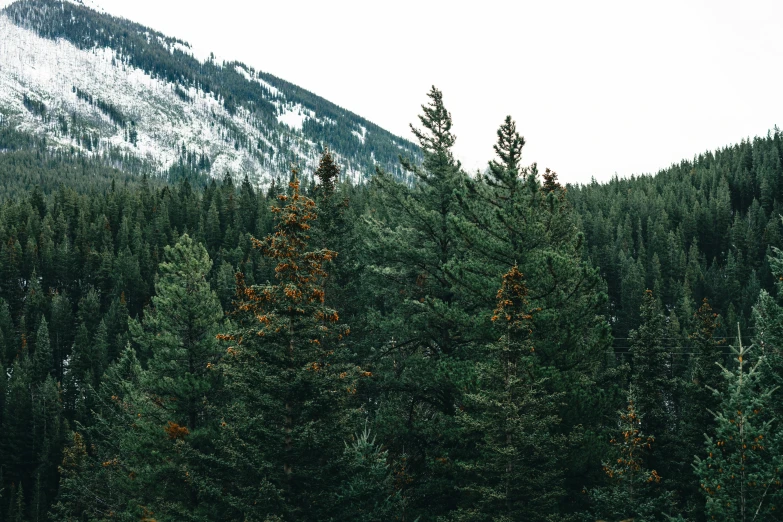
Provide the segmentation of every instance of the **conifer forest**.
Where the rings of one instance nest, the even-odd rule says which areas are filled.
[[[67,521],[340,521],[371,522],[608,521],[783,521],[783,184],[783,133],[777,131],[673,165],[655,174],[564,186],[554,171],[525,162],[525,140],[511,116],[499,123],[493,157],[483,171],[468,173],[454,157],[452,121],[440,91],[432,87],[412,128],[418,144],[401,152],[397,167],[366,172],[366,183],[344,176],[339,156],[322,146],[316,168],[300,167],[262,189],[251,176],[211,175],[184,156],[163,174],[147,175],[74,150],[53,149],[42,139],[0,124],[0,367],[0,519],[12,522]]]

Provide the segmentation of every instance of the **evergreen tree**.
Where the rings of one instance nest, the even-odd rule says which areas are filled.
[[[314,198],[318,211],[318,219],[314,224],[313,239],[316,244],[323,246],[328,243],[334,247],[335,242],[345,243],[339,240],[346,236],[348,224],[344,218],[344,211],[347,206],[347,200],[340,201],[336,183],[339,178],[340,170],[328,148],[325,149],[319,161],[319,165],[313,176],[319,179],[319,184],[316,188]]]
[[[16,348],[15,344],[16,338],[10,307],[4,299],[0,298],[0,349],[2,349],[2,360],[9,362],[13,360],[16,354]]]
[[[113,298],[109,307],[102,320],[106,326],[106,333],[108,361],[112,362],[119,358],[119,354],[123,351],[127,344],[128,340],[129,313],[128,306],[124,292],[118,296]],[[100,328],[96,332],[96,344],[97,346]]]
[[[557,411],[559,396],[547,392],[537,376],[535,350],[530,338],[533,325],[524,277],[515,266],[503,276],[502,285],[497,295],[498,303],[491,320],[501,324],[502,337],[477,359],[475,391],[466,394],[457,419],[464,428],[465,434],[476,442],[458,459],[463,504],[452,518],[461,521],[474,521],[550,520],[559,509],[563,494],[562,473],[559,458],[567,444],[566,438],[557,434],[554,428],[559,422]]]
[[[58,293],[53,296],[51,307],[51,324],[50,331],[51,337],[50,341],[53,355],[53,360],[56,370],[55,376],[57,380],[62,381],[64,371],[63,364],[64,360],[70,355],[70,349],[74,341],[76,329],[73,318],[71,302],[64,293]]]
[[[691,380],[702,389],[722,389],[724,383],[721,369],[719,365],[724,362],[725,349],[723,348],[724,340],[716,338],[716,331],[720,325],[714,312],[706,297],[701,306],[695,314],[696,330],[690,337],[694,352],[691,363]],[[696,424],[703,425],[698,422]]]
[[[776,520],[780,518],[778,514],[783,498],[783,448],[778,419],[771,408],[777,388],[768,388],[762,385],[760,369],[764,356],[760,356],[752,365],[750,355],[753,347],[743,347],[738,329],[738,348],[731,347],[736,357],[733,370],[724,369],[725,391],[714,390],[721,402],[715,416],[715,436],[705,435],[705,449],[701,457],[696,457],[694,468],[706,500],[706,514],[708,519],[739,522]]]
[[[44,381],[46,377],[54,373],[54,366],[48,326],[46,319],[42,317],[35,340],[35,351],[33,356],[32,367],[33,374],[32,375],[33,380],[36,384]]]
[[[225,376],[227,402],[216,411],[222,418],[218,452],[209,476],[199,477],[204,494],[222,492],[213,501],[220,502],[231,516],[251,520],[281,519],[286,520],[327,520],[335,515],[335,477],[339,477],[340,451],[347,434],[349,412],[343,404],[356,390],[357,367],[342,363],[342,338],[348,330],[340,324],[337,312],[324,304],[323,281],[327,274],[324,267],[336,254],[328,249],[309,250],[309,229],[316,218],[314,201],[300,194],[298,182],[294,176],[289,195],[279,195],[281,206],[273,208],[276,221],[275,233],[262,240],[254,240],[254,245],[275,263],[276,284],[246,286],[239,276],[234,331],[218,336],[230,345],[216,370]]]
[[[226,311],[231,310],[233,299],[235,292],[235,276],[237,272],[231,264],[226,261],[223,261],[217,271],[215,290],[220,302],[222,309]]]
[[[337,181],[339,181],[339,168],[336,164],[332,155],[327,146],[321,157],[318,168],[314,174],[319,180],[318,194],[320,199],[329,199],[334,195]],[[324,215],[320,215],[318,219],[323,219]]]
[[[648,458],[649,465],[660,472],[665,478],[669,479],[664,470],[666,467],[665,448],[670,442],[669,432],[671,428],[673,382],[670,367],[670,358],[664,343],[667,337],[666,318],[661,310],[660,303],[653,295],[652,291],[646,290],[641,308],[641,326],[630,333],[632,357],[631,365],[632,371],[631,383],[634,387],[636,398],[636,407],[645,413],[641,424],[644,431],[654,435],[657,441],[657,450],[652,452]]]
[[[449,270],[460,248],[451,220],[461,210],[456,196],[466,178],[451,150],[456,138],[451,132],[452,122],[450,114],[443,105],[442,93],[433,87],[428,94],[430,102],[422,107],[423,113],[419,118],[424,129],[411,128],[421,144],[424,159],[420,167],[403,160],[403,165],[417,181],[411,192],[406,185],[395,182],[389,175],[379,171],[374,180],[379,184],[379,207],[385,207],[390,216],[389,223],[377,223],[371,230],[374,249],[378,256],[379,270],[385,268],[390,278],[400,286],[400,292],[406,296],[404,305],[409,315],[410,336],[417,338],[415,343],[435,353],[451,354],[462,342],[459,329],[467,319],[457,303],[458,297]],[[390,218],[392,213],[401,218],[399,222]]]
[[[755,342],[764,356],[761,371],[761,378],[767,387],[774,387],[783,385],[783,307],[780,303],[780,299],[783,294],[783,252],[777,248],[772,248],[772,255],[768,256],[771,271],[775,279],[777,299],[764,290],[759,293],[757,302],[753,308],[752,313],[755,325]],[[778,417],[783,418],[783,405],[773,404],[771,406]]]
[[[674,436],[678,443],[672,447],[671,459],[676,463],[675,475],[668,479],[675,483],[682,503],[682,509],[689,519],[704,520],[704,504],[700,489],[689,471],[678,465],[703,452],[704,435],[713,436],[715,428],[713,411],[718,407],[713,390],[723,390],[725,386],[720,364],[724,363],[725,355],[724,339],[717,339],[715,333],[719,325],[717,317],[706,298],[694,316],[696,329],[690,336],[691,355],[685,378],[680,381],[681,395],[677,398],[678,406],[678,417]]]
[[[26,522],[25,510],[24,489],[21,483],[10,490],[12,494],[6,519],[10,522]]]
[[[152,299],[152,307],[147,309],[142,321],[132,320],[130,324],[131,335],[148,361],[145,388],[163,405],[161,415],[168,415],[170,420],[186,426],[192,432],[204,422],[205,404],[214,396],[217,386],[217,373],[208,369],[217,362],[219,355],[215,334],[223,313],[216,295],[211,289],[206,277],[213,265],[205,248],[185,234],[175,245],[164,249],[164,259],[159,268],[159,276],[155,284],[156,295]]]
[[[207,246],[214,255],[222,244],[222,235],[220,217],[218,211],[217,201],[213,200],[211,205],[210,205],[206,220],[205,228],[202,236],[205,237]]]
[[[616,522],[623,520],[633,520],[643,522],[665,520],[663,513],[666,509],[667,496],[659,486],[662,478],[655,469],[650,469],[645,459],[656,439],[643,431],[643,415],[637,408],[636,398],[637,394],[632,387],[628,395],[627,409],[619,411],[619,432],[614,435],[610,442],[612,449],[609,460],[604,463],[603,468],[609,481],[608,485],[591,490],[590,495],[597,516]]]
[[[313,244],[323,247],[327,247],[340,253],[331,262],[328,278],[324,281],[324,289],[329,297],[329,305],[340,310],[342,316],[349,321],[356,322],[365,310],[364,292],[359,288],[362,274],[365,268],[362,263],[360,245],[355,228],[355,220],[349,205],[349,187],[346,183],[338,185],[340,170],[333,155],[329,149],[325,148],[314,176],[319,182],[314,191],[314,197],[317,207],[318,219],[313,223],[312,238]]]
[[[73,432],[70,444],[64,448],[62,464],[58,469],[62,486],[58,497],[58,501],[52,510],[59,515],[63,521],[72,521],[83,520],[82,514],[87,507],[82,491],[76,486],[76,482],[81,480],[92,471],[89,467],[89,462],[86,445],[83,436],[77,432]]]
[[[178,464],[171,461],[169,452],[164,451],[166,443],[172,444],[163,428],[168,427],[157,415],[156,408],[140,393],[143,371],[134,351],[129,348],[122,352],[120,358],[108,368],[99,389],[93,392],[95,403],[90,426],[77,426],[78,430],[72,434],[72,444],[63,452],[59,500],[52,510],[58,520],[70,521],[85,520],[103,520],[119,515],[129,520],[149,518],[160,509],[159,517],[166,519],[165,500],[172,497],[170,491],[180,489],[183,482],[170,470]]]
[[[31,365],[26,347],[23,347],[22,353],[13,364],[7,386],[3,419],[3,428],[0,434],[0,452],[2,452],[2,460],[3,477],[6,481],[5,485],[17,485],[17,495],[22,487],[30,491],[33,483],[31,471],[36,469],[37,460],[36,449],[36,441],[32,435],[34,423],[33,414],[33,389]]]
[[[46,520],[46,514],[56,495],[58,487],[57,467],[61,460],[61,455],[60,451],[64,444],[65,429],[63,419],[63,407],[59,388],[52,375],[47,375],[44,382],[37,385],[34,389],[35,397],[33,405],[33,428],[32,432],[37,460],[34,472],[34,479],[31,497],[32,520]]]
[[[455,217],[455,233],[464,243],[465,252],[460,262],[450,265],[450,272],[455,275],[459,291],[475,302],[483,302],[486,311],[492,308],[497,278],[514,264],[526,275],[531,309],[538,310],[531,340],[536,349],[538,375],[548,377],[545,386],[550,394],[565,394],[558,414],[562,418],[561,435],[568,435],[578,424],[596,436],[601,429],[601,416],[610,415],[614,405],[600,397],[595,388],[602,375],[601,368],[609,342],[609,327],[602,315],[605,304],[604,286],[597,271],[585,261],[583,236],[578,228],[564,188],[557,183],[553,173],[548,174],[551,184],[545,188],[541,187],[536,164],[522,168],[521,161],[524,140],[517,131],[515,122],[508,116],[497,131],[496,156],[486,173],[466,183],[466,190],[458,194],[467,215]],[[574,446],[573,461],[568,478],[572,491],[581,486],[583,475],[600,462],[600,454],[592,454]],[[494,333],[491,329],[474,328],[470,334],[487,336],[482,341],[488,342]],[[580,501],[580,496],[570,498],[572,505]],[[481,316],[486,312],[472,309],[473,314]],[[589,417],[593,422],[584,422]]]
[[[433,87],[428,94],[429,101],[419,118],[422,128],[411,127],[422,149],[423,159],[420,167],[403,158],[402,165],[415,182],[412,188],[379,170],[374,181],[377,198],[365,232],[369,269],[368,281],[375,293],[364,322],[384,346],[385,357],[378,361],[378,373],[384,377],[378,415],[385,422],[378,426],[379,433],[394,440],[393,454],[396,458],[404,452],[409,455],[408,469],[414,479],[405,489],[413,512],[426,513],[431,519],[455,509],[457,499],[453,489],[453,467],[441,465],[437,459],[449,459],[450,448],[459,437],[454,417],[469,368],[465,353],[476,333],[473,316],[466,310],[468,302],[460,291],[453,270],[464,252],[455,228],[455,218],[461,211],[458,195],[468,178],[451,152],[455,141],[451,116],[444,106],[442,93]]]
[[[395,487],[394,475],[388,460],[388,450],[383,450],[366,425],[361,433],[356,434],[352,442],[346,442],[341,465],[346,477],[338,493],[337,502],[340,507],[339,519],[348,522],[378,522],[396,519],[405,512],[404,500]]]
[[[79,322],[87,328],[89,334],[94,334],[97,326],[101,319],[101,304],[99,295],[94,287],[89,287],[84,296],[80,299],[78,307],[78,315]]]
[[[101,377],[108,365],[108,332],[105,322],[101,321],[97,327],[97,331],[92,339],[84,322],[79,326],[72,349],[72,353],[67,370],[64,376],[64,400],[66,409],[72,417],[78,412],[84,416],[89,415],[90,407],[90,393],[99,387]],[[82,422],[88,422],[88,418],[82,418]]]
[[[42,287],[40,279],[41,279],[33,269],[24,301],[24,313],[25,325],[29,330],[23,331],[22,334],[34,339],[34,335],[37,331],[41,319],[45,317],[49,307],[48,299]]]

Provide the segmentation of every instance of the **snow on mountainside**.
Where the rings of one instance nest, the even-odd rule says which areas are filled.
[[[15,26],[4,16],[0,16],[0,103],[5,116],[22,130],[46,135],[58,144],[82,147],[87,154],[96,154],[107,148],[132,153],[162,170],[171,166],[179,156],[178,147],[183,143],[190,149],[208,154],[216,171],[227,169],[236,172],[262,170],[256,158],[244,151],[237,151],[221,137],[220,128],[213,125],[216,119],[230,117],[215,99],[200,92],[188,91],[194,101],[188,104],[176,95],[174,85],[151,77],[142,71],[116,62],[110,49],[79,50],[65,40],[52,41],[41,38],[31,31]],[[137,133],[136,145],[125,137],[128,131],[116,124],[98,108],[77,97],[76,88],[112,104],[132,121]],[[64,116],[65,121],[81,127],[80,135],[73,137],[59,129],[62,118],[45,118],[25,108],[24,95],[30,99],[44,103],[48,115]],[[261,132],[239,118],[235,121],[258,139],[262,139]],[[97,134],[99,142],[97,147],[83,143],[80,136]]]
[[[187,44],[135,24],[86,8],[83,3],[69,3],[52,0],[22,0],[0,12],[0,123],[46,138],[50,146],[77,150],[86,155],[104,157],[120,166],[127,157],[139,160],[152,171],[162,172],[173,166],[184,164],[220,177],[227,171],[238,176],[246,174],[262,186],[286,174],[292,164],[303,168],[305,175],[313,169],[324,145],[328,145],[341,160],[344,175],[357,182],[372,173],[375,163],[397,173],[396,154],[400,152],[415,156],[418,150],[410,143],[302,89],[237,62],[217,64],[211,59],[197,61]]]

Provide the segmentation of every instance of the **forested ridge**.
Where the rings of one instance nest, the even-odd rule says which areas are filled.
[[[74,96],[63,95],[62,86],[42,85],[35,89],[31,80],[24,78],[19,88],[24,108],[36,117],[26,121],[9,99],[0,100],[0,120],[15,120],[18,126],[29,129],[35,123],[39,133],[93,152],[131,156],[138,162],[148,158],[137,142],[146,131],[147,147],[154,145],[159,156],[182,149],[184,154],[207,157],[198,159],[199,170],[208,172],[219,157],[243,157],[258,167],[248,172],[255,182],[285,177],[289,164],[316,157],[317,149],[327,145],[351,173],[371,175],[376,163],[398,175],[405,175],[396,159],[399,154],[419,155],[416,145],[339,106],[285,80],[237,61],[196,58],[188,43],[132,21],[96,11],[79,2],[52,0],[17,0],[0,11],[1,19],[34,32],[38,38],[20,45],[41,45],[41,40],[61,40],[72,45],[52,68],[51,74],[68,76]],[[82,78],[68,67],[79,58],[80,51],[103,55],[108,50],[109,63],[95,62],[89,66],[116,73],[120,79],[140,72],[173,96],[161,98],[150,109],[139,99],[126,100],[113,83],[102,84],[90,74]],[[17,48],[19,37],[0,34],[0,50]],[[203,105],[208,106],[185,125],[187,109]],[[17,76],[22,76],[25,69],[46,67],[31,57]],[[235,174],[246,168],[228,160]],[[215,131],[207,144],[199,137]],[[154,91],[145,95],[159,99],[162,93]],[[164,132],[169,126],[179,130],[171,133]],[[12,52],[6,59],[17,59]],[[158,126],[149,129],[151,120]],[[158,112],[169,114],[160,119]],[[116,157],[115,162],[128,160]]]
[[[510,116],[498,128],[495,155],[484,172],[467,174],[453,155],[452,119],[434,87],[413,130],[424,157],[400,158],[403,177],[378,168],[366,185],[341,182],[336,157],[326,148],[314,173],[292,172],[288,182],[260,190],[247,178],[210,179],[183,160],[165,175],[150,176],[113,169],[105,159],[49,149],[45,140],[0,128],[0,363],[6,370],[0,380],[0,519],[12,521],[182,520],[543,521],[777,520],[783,498],[780,390],[783,310],[777,297],[783,280],[780,209],[783,180],[779,131],[683,162],[657,174],[565,187],[553,171],[524,162],[524,140]]]
[[[770,290],[774,280],[769,261],[770,248],[781,248],[781,203],[783,199],[783,159],[781,147],[783,137],[776,128],[765,137],[746,140],[737,145],[702,154],[651,176],[612,179],[609,183],[570,187],[568,195],[580,217],[590,248],[590,255],[607,282],[616,321],[614,335],[624,337],[637,321],[639,303],[644,288],[655,289],[657,295],[669,309],[681,309],[680,320],[688,318],[705,296],[731,325],[751,326],[750,316],[760,288]]]

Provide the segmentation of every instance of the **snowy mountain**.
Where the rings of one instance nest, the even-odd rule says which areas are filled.
[[[401,175],[397,155],[418,156],[417,146],[303,89],[238,62],[216,63],[213,57],[198,60],[187,43],[134,23],[88,8],[84,4],[55,0],[21,0],[0,11],[0,124],[47,139],[48,146],[106,160],[121,169],[132,164],[159,174],[173,168],[185,168],[221,177],[227,172],[240,176],[245,174],[262,186],[286,174],[294,164],[309,173],[325,145],[335,152],[344,168],[342,173],[357,182],[373,172],[376,165]]]

